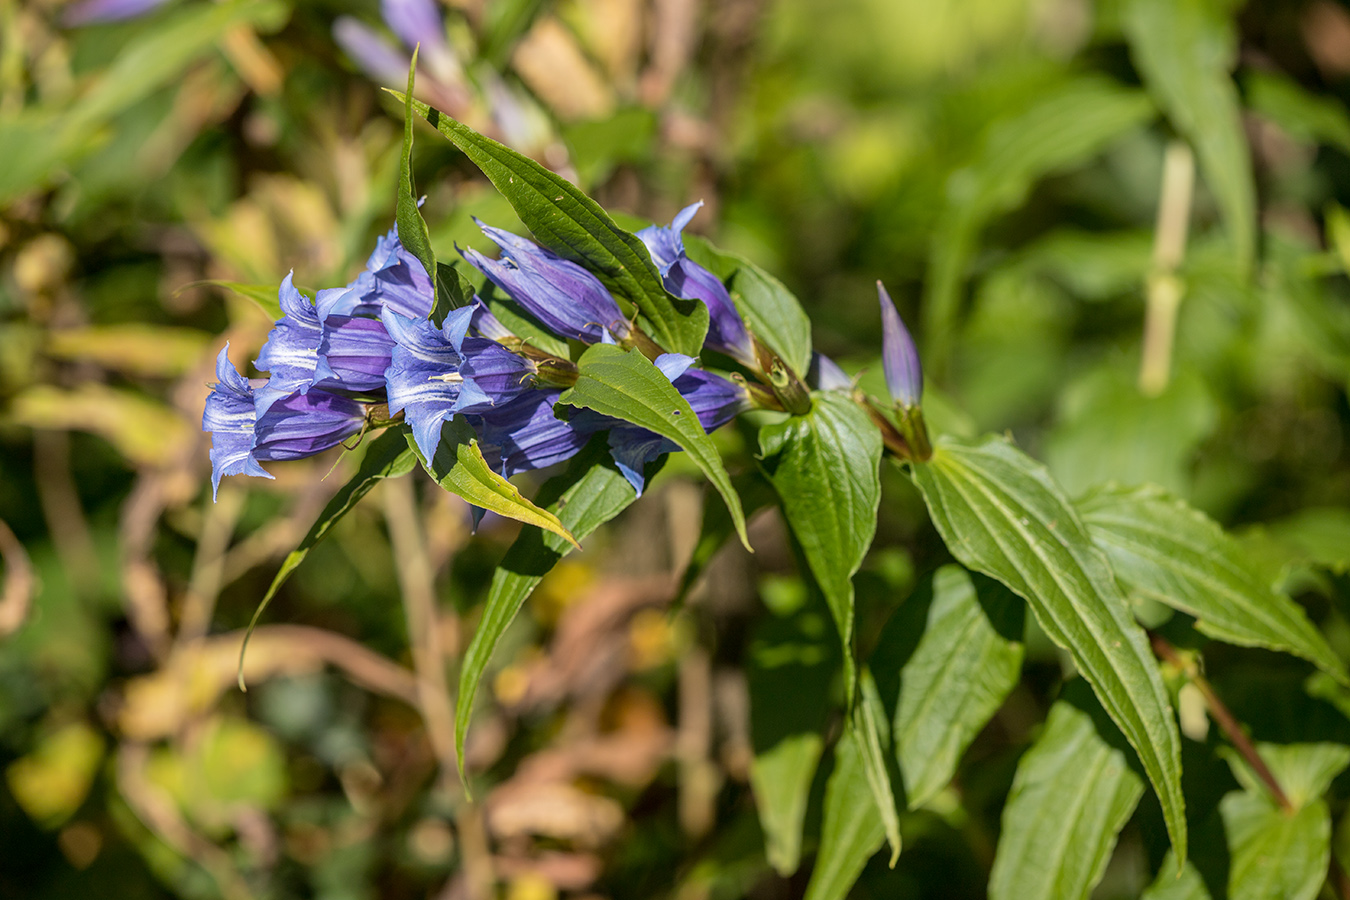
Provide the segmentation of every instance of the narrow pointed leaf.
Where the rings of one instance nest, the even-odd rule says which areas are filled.
[[[1221,209],[1239,263],[1245,271],[1252,263],[1256,237],[1256,203],[1252,167],[1237,89],[1229,74],[1237,63],[1238,40],[1228,6],[1207,0],[1130,0],[1124,6],[1123,23],[1133,59],[1147,87],[1177,129],[1195,149],[1203,173]]]
[[[829,605],[844,647],[846,674],[853,674],[853,649],[854,588],[852,580],[870,546],[874,534],[880,498],[879,466],[882,449],[879,433],[858,405],[842,395],[820,392],[814,395],[812,412],[763,429],[760,435],[762,466],[778,494],[788,522]]]
[[[1232,643],[1284,651],[1304,657],[1346,685],[1348,676],[1344,665],[1295,601],[1277,590],[1253,568],[1244,548],[1210,519],[1155,485],[1129,488],[1114,485],[1095,490],[1078,502],[1077,509],[1096,545],[1106,553],[1116,575],[1129,589],[1197,617],[1197,628],[1212,637]]]
[[[767,860],[779,874],[787,878],[797,870],[800,858],[803,822],[813,779],[824,747],[824,731],[830,703],[830,684],[839,662],[838,644],[827,609],[818,600],[787,615],[767,615],[761,618],[750,647],[748,681],[750,700],[750,734],[755,755],[750,765],[750,780],[765,838]]]
[[[949,783],[965,750],[1001,705],[1020,678],[1023,655],[1022,633],[1025,604],[999,583],[951,564],[943,567],[895,613],[884,630],[868,664],[877,679],[883,701],[894,708],[892,741],[904,782],[906,800],[910,809],[921,807]]]
[[[1186,856],[1185,802],[1181,792],[1180,738],[1168,695],[1142,629],[1132,618],[1127,601],[1104,556],[1095,546],[1071,505],[1043,468],[1000,437],[977,441],[941,440],[931,461],[913,466],[912,473],[940,534],[953,555],[966,566],[996,579],[1027,600],[1049,638],[1069,651],[1077,667],[1137,753],[1160,800],[1168,830],[1180,860]]]
[[[326,506],[297,548],[286,557],[250,621],[240,652],[238,679],[241,690],[245,689],[243,681],[243,660],[249,639],[262,614],[282,585],[303,561],[310,550],[322,540],[333,526],[340,519],[382,479],[406,475],[417,465],[417,458],[405,439],[405,429],[396,427],[388,429],[369,442],[356,474],[344,485]]]
[[[481,620],[465,653],[461,667],[456,710],[456,746],[462,780],[464,780],[463,754],[477,687],[503,634],[537,584],[571,548],[568,541],[556,534],[532,529],[523,530],[495,571]],[[580,540],[622,511],[636,499],[635,492],[623,475],[609,463],[607,448],[602,437],[594,440],[575,458],[564,473],[549,480],[538,492],[537,501]]]
[[[636,306],[648,323],[651,336],[667,351],[698,355],[709,323],[708,311],[700,301],[678,299],[665,290],[660,274],[641,239],[619,227],[604,210],[573,184],[523,155],[480,134],[448,116],[414,99],[410,104],[476,164],[509,202],[537,240],[550,250],[591,270],[607,287]]]
[[[554,514],[540,508],[522,496],[517,488],[490,467],[481,453],[476,434],[462,416],[456,416],[442,426],[441,440],[431,461],[423,460],[424,467],[441,486],[476,506],[551,532],[579,549],[576,539]],[[410,447],[417,448],[410,431],[407,438]]]
[[[989,895],[992,900],[1085,900],[1103,875],[1118,833],[1130,817],[1144,790],[1143,782],[1128,766],[1126,753],[1112,746],[1099,732],[1091,714],[1062,699],[1052,707],[1042,733],[1019,763],[1002,820],[1001,834],[990,878]]]
[[[584,408],[632,423],[669,439],[686,451],[720,493],[730,513],[742,543],[750,550],[741,503],[715,446],[688,403],[662,373],[638,351],[625,351],[613,345],[598,344],[589,348],[578,361],[579,376],[576,385],[561,395],[557,404]]]
[[[409,67],[405,101],[403,141],[400,160],[398,193],[396,203],[396,217],[399,239],[403,246],[419,260],[430,278],[435,279],[439,273],[427,225],[421,214],[411,172],[414,116],[411,98],[413,93],[418,54],[418,48],[414,48]]]
[[[821,836],[815,863],[805,894],[805,900],[845,900],[867,862],[881,847],[885,840],[883,821],[866,774],[861,751],[853,730],[847,728],[835,748],[835,767],[827,783]]]
[[[854,733],[861,756],[865,775],[872,792],[874,802],[880,814],[884,832],[891,849],[889,864],[893,869],[900,856],[902,846],[898,813],[887,760],[890,747],[889,723],[874,680],[869,670],[863,668],[859,678],[859,697],[853,708],[850,725]]]

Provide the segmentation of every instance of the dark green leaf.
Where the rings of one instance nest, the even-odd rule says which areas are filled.
[[[844,900],[868,861],[885,842],[885,832],[881,816],[865,771],[861,753],[852,730],[847,729],[835,748],[835,767],[827,783],[821,837],[815,863],[804,900]]]
[[[1002,820],[1001,833],[990,878],[989,891],[990,900],[1084,900],[1103,875],[1119,830],[1125,825],[1144,791],[1142,780],[1129,768],[1126,754],[1100,734],[1092,714],[1063,699],[1052,707],[1043,731],[1019,763]],[[1085,693],[1076,699],[1096,706]]]
[[[1186,841],[1185,804],[1180,785],[1180,741],[1171,705],[1144,633],[1131,616],[1129,606],[1103,554],[1096,548],[1073,508],[1042,467],[1000,438],[988,438],[974,443],[941,439],[930,462],[913,466],[913,477],[923,494],[936,527],[953,555],[968,567],[996,578],[1029,602],[1047,636],[1068,651],[1110,715],[1134,747],[1160,799],[1168,829],[1179,857],[1185,859]]]
[[[718,249],[709,242],[694,235],[685,235],[684,240],[687,254],[691,260],[707,268],[726,282],[733,301],[751,331],[802,377],[809,370],[812,352],[811,325],[798,300],[782,283],[761,268],[739,255]]]
[[[310,550],[324,538],[335,523],[382,479],[407,475],[417,464],[416,454],[409,447],[402,428],[396,427],[388,429],[369,442],[357,472],[338,492],[326,506],[297,549],[288,554],[251,619],[240,653],[239,682],[241,690],[245,689],[242,678],[243,657],[250,637],[263,612],[281,586],[305,558]]]
[[[576,385],[561,395],[557,404],[585,408],[632,423],[669,439],[685,450],[718,490],[725,502],[743,544],[750,550],[741,504],[715,446],[688,403],[661,372],[638,351],[625,351],[613,345],[598,344],[589,348],[578,361],[579,376]]]
[[[1245,270],[1251,265],[1256,241],[1256,204],[1250,157],[1236,88],[1229,74],[1237,62],[1237,35],[1226,5],[1209,0],[1129,0],[1125,6],[1123,21],[1134,61],[1147,87],[1177,129],[1195,149],[1202,170],[1224,215],[1239,265]]]
[[[863,768],[877,808],[880,813],[884,832],[891,847],[890,867],[894,867],[901,853],[900,823],[887,760],[890,748],[889,724],[874,680],[869,670],[864,667],[859,678],[859,697],[852,710],[848,727],[854,734],[861,757]]]
[[[419,260],[428,276],[439,283],[439,272],[426,223],[421,215],[411,173],[414,121],[412,101],[418,54],[418,48],[414,48],[409,67],[405,100],[403,141],[400,161],[398,194],[396,201],[396,218],[400,243]]]
[[[840,659],[828,611],[819,601],[783,616],[770,614],[761,618],[751,645],[748,670],[750,702],[750,732],[755,755],[750,768],[750,780],[764,833],[768,862],[784,878],[795,872],[799,865],[803,822],[811,786],[824,745],[824,729],[829,706],[831,681]]]
[[[579,548],[575,537],[553,514],[542,509],[521,495],[518,489],[489,466],[482,455],[475,432],[461,415],[443,423],[441,438],[432,461],[423,460],[424,467],[443,488],[461,497],[475,506],[550,531]],[[407,437],[410,447],[417,448],[410,432]]]
[[[999,583],[951,564],[936,571],[930,582],[908,599],[884,630],[869,664],[882,688],[882,700],[894,706],[892,738],[903,779],[908,808],[919,808],[948,784],[966,748],[994,714],[1020,678],[1023,650],[1022,640],[1024,603]]]
[[[557,534],[527,528],[521,532],[495,571],[480,623],[464,655],[460,674],[456,714],[456,749],[463,780],[463,752],[476,689],[502,635],[537,584],[569,549],[569,543]],[[572,462],[564,473],[551,479],[539,490],[537,502],[558,519],[568,531],[582,539],[630,505],[637,496],[625,478],[611,464],[603,436],[594,439]]]
[[[781,499],[786,518],[805,555],[812,574],[826,596],[844,647],[846,672],[851,675],[854,592],[852,580],[870,546],[875,531],[880,495],[879,464],[882,448],[879,432],[857,404],[842,395],[822,392],[815,394],[813,412],[764,428],[760,434],[762,466]]]
[[[477,165],[510,203],[539,242],[561,256],[589,268],[610,289],[636,306],[645,318],[656,342],[669,351],[695,356],[700,352],[709,321],[705,304],[675,298],[666,291],[659,272],[640,238],[619,228],[604,210],[574,185],[525,156],[412,99],[411,104]]]
[[[1199,630],[1213,637],[1236,644],[1286,651],[1309,660],[1344,683],[1350,683],[1344,665],[1293,599],[1277,591],[1250,565],[1244,548],[1211,520],[1157,486],[1126,488],[1112,485],[1089,493],[1076,506],[1095,543],[1106,553],[1116,575],[1129,589],[1195,616]]]

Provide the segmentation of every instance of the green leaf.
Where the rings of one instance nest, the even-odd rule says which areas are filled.
[[[886,760],[889,755],[890,737],[885,711],[874,680],[869,670],[864,668],[859,677],[860,695],[852,710],[849,725],[855,736],[861,756],[864,772],[872,792],[874,802],[880,814],[884,832],[892,850],[889,864],[893,869],[900,856],[902,844],[897,806]]]
[[[1093,715],[1066,699],[1052,706],[1043,731],[1018,764],[1009,798],[1003,812],[1001,833],[990,877],[989,892],[990,900],[1084,900],[1103,875],[1118,833],[1130,816],[1143,793],[1143,782],[1129,767],[1126,753],[1115,747],[1100,733]],[[1097,707],[1085,691],[1075,700]],[[1111,737],[1115,736],[1109,723],[1102,723]]]
[[[879,465],[882,449],[880,434],[862,409],[848,397],[826,392],[817,392],[812,412],[763,429],[760,434],[762,467],[781,499],[785,516],[830,607],[844,648],[846,672],[851,686],[853,663],[852,639],[854,612],[854,589],[852,580],[869,548],[875,531],[880,497]]]
[[[1197,617],[1197,628],[1214,638],[1241,645],[1262,647],[1292,653],[1310,661],[1345,684],[1350,684],[1346,669],[1298,604],[1278,591],[1250,565],[1245,549],[1210,519],[1162,489],[1151,485],[1133,488],[1112,485],[1090,492],[1076,506],[1094,542],[1107,556],[1117,577],[1131,590]]]
[[[576,539],[554,514],[542,509],[521,495],[518,489],[490,467],[482,455],[476,434],[463,416],[456,415],[453,419],[443,423],[441,437],[432,461],[421,460],[427,471],[444,488],[478,507],[554,533],[579,549]],[[406,437],[410,447],[417,448],[410,431]]]
[[[923,494],[933,520],[948,549],[965,565],[999,580],[1028,601],[1047,636],[1067,650],[1107,711],[1136,751],[1158,795],[1173,845],[1182,860],[1186,854],[1185,805],[1181,790],[1180,741],[1171,705],[1143,630],[1134,622],[1127,602],[1103,554],[1096,548],[1073,508],[1043,468],[1001,438],[987,438],[977,442],[941,439],[930,462],[913,466],[913,478]]]
[[[821,836],[814,867],[805,894],[805,900],[844,900],[868,861],[886,841],[882,818],[869,782],[856,736],[852,729],[846,729],[835,748],[835,767],[827,783]]]
[[[883,700],[894,709],[892,740],[903,778],[907,805],[912,809],[922,806],[949,783],[964,752],[1021,678],[1024,603],[997,582],[952,564],[940,568],[894,615],[882,633],[868,665],[877,678]]]
[[[661,276],[644,244],[636,236],[619,228],[602,208],[571,183],[523,155],[483,135],[416,100],[410,100],[412,106],[469,157],[507,199],[537,240],[554,252],[591,270],[607,287],[636,306],[648,322],[652,339],[669,351],[698,356],[709,322],[707,307],[700,301],[675,298],[665,290]]]
[[[799,866],[803,823],[811,787],[824,746],[824,730],[829,707],[831,681],[840,657],[827,608],[817,600],[816,605],[804,605],[787,616],[765,615],[760,620],[750,646],[747,676],[750,700],[750,734],[755,754],[750,767],[750,780],[765,840],[767,860],[782,877],[790,876]]]
[[[1329,789],[1333,780],[1350,765],[1350,747],[1332,743],[1273,744],[1264,742],[1256,745],[1258,754],[1268,767],[1295,811],[1318,801]],[[1264,783],[1238,753],[1230,751],[1228,755],[1230,767],[1238,781],[1249,793],[1264,795],[1267,789]]]
[[[494,573],[482,619],[464,655],[460,674],[456,713],[456,746],[462,782],[464,778],[463,755],[476,689],[502,635],[538,583],[569,550],[569,542],[553,533],[528,528],[521,532]],[[574,458],[564,473],[551,479],[538,491],[537,502],[557,518],[565,528],[581,539],[618,514],[636,499],[634,489],[612,464],[603,436],[598,436]]]
[[[576,384],[559,397],[557,404],[591,409],[599,413],[632,423],[669,439],[685,450],[718,490],[731,514],[742,543],[750,550],[742,507],[715,446],[688,403],[661,372],[638,351],[625,351],[613,345],[598,344],[587,349],[578,362],[579,375]]]
[[[4,204],[21,193],[46,183],[65,166],[97,147],[111,119],[175,79],[201,56],[209,53],[228,30],[244,23],[267,31],[281,26],[289,15],[288,5],[272,0],[230,0],[220,3],[185,6],[150,29],[143,29],[124,47],[106,70],[98,74],[89,90],[70,109],[28,108],[0,123],[0,182],[0,204]]]
[[[381,480],[408,474],[417,465],[417,457],[408,444],[403,427],[391,427],[369,442],[356,474],[338,492],[329,502],[297,548],[286,557],[250,621],[240,651],[238,678],[240,690],[246,690],[243,680],[243,661],[249,640],[262,614],[282,585],[303,561],[310,550],[322,540],[333,526],[340,519]]]
[[[207,285],[222,288],[252,301],[274,321],[282,318],[285,314],[280,305],[278,285],[252,284],[220,280],[203,280],[185,285],[181,290],[202,285]]]
[[[991,123],[973,162],[952,174],[948,184],[948,201],[936,223],[930,255],[925,304],[925,369],[939,370],[948,354],[959,311],[962,285],[968,267],[976,252],[978,235],[988,221],[1020,204],[1036,181],[1050,174],[1082,165],[1119,137],[1145,123],[1153,114],[1153,107],[1144,94],[1104,78],[1079,76],[1041,97],[1030,108],[1017,111]]]
[[[717,248],[703,238],[686,234],[683,238],[687,254],[691,260],[707,268],[724,281],[735,304],[750,331],[790,366],[798,376],[804,376],[809,369],[812,355],[811,324],[799,301],[780,281],[752,262],[736,254]]]
[[[437,303],[431,317],[439,326],[449,312],[472,303],[476,292],[474,285],[459,266],[459,261],[449,264],[437,261],[436,265],[438,282],[437,289]]]
[[[428,276],[439,282],[439,272],[427,225],[421,214],[411,172],[412,159],[414,118],[412,101],[419,48],[414,47],[409,66],[405,99],[403,140],[400,161],[398,191],[396,201],[396,219],[400,243],[419,260]]]
[[[1229,74],[1237,62],[1237,34],[1227,6],[1210,0],[1130,0],[1125,4],[1123,23],[1133,59],[1147,87],[1177,129],[1195,149],[1202,170],[1222,212],[1239,265],[1246,271],[1252,263],[1256,237],[1256,203],[1250,156],[1243,126],[1237,90]]]
[[[1343,104],[1336,99],[1308,91],[1292,79],[1275,71],[1252,69],[1243,74],[1244,93],[1252,110],[1273,122],[1296,140],[1314,144],[1324,143],[1350,154],[1350,118]]]

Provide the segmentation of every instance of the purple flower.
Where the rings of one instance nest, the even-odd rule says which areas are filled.
[[[394,33],[409,49],[420,45],[420,59],[425,61],[435,78],[442,81],[454,80],[459,75],[460,65],[446,39],[446,35],[440,12],[433,0],[382,0],[381,13],[385,22]]]
[[[630,336],[630,327],[614,299],[595,276],[579,265],[563,259],[531,241],[479,222],[479,226],[502,250],[502,259],[492,260],[471,249],[461,250],[462,255],[522,307],[557,335],[591,344],[621,342]]]
[[[439,442],[442,422],[458,413],[483,412],[510,401],[529,387],[535,369],[534,364],[488,339],[465,336],[475,307],[465,306],[447,316],[441,330],[425,319],[407,319],[389,309],[383,316],[384,325],[396,344],[385,376],[390,414],[403,411],[412,427],[419,450],[427,460],[432,458]]]
[[[684,299],[702,300],[709,309],[710,321],[705,346],[726,354],[752,369],[759,369],[751,337],[724,284],[712,272],[688,259],[680,233],[703,205],[700,201],[687,207],[676,216],[669,227],[651,226],[638,232],[637,236],[645,243],[663,277],[667,290]]]
[[[331,316],[362,316],[380,318],[385,307],[405,318],[425,318],[430,315],[435,303],[434,288],[421,262],[402,246],[395,227],[377,240],[377,245],[367,262],[367,269],[346,287],[320,291],[315,302],[319,319],[324,322]]]
[[[878,280],[877,285],[881,310],[883,333],[883,368],[888,389],[895,401],[901,406],[907,408],[918,406],[921,400],[923,385],[923,374],[916,347],[884,286]]]
[[[264,412],[259,416],[253,386],[228,361],[228,343],[217,358],[217,382],[207,399],[202,428],[213,435],[211,449],[213,497],[217,494],[221,476],[238,474],[272,478],[260,465],[260,460],[286,460],[310,456],[332,447],[361,430],[365,422],[365,409],[359,402],[318,390],[273,398]]]
[[[330,389],[340,389],[363,394],[385,391],[385,372],[390,363],[394,343],[381,320],[344,316],[330,316],[324,324],[313,377],[315,386]]]
[[[477,430],[481,436],[481,448],[490,465],[505,477],[546,467],[569,459],[579,451],[596,429],[571,421],[565,421],[556,417],[553,408],[561,389],[539,389],[529,391],[500,407],[476,417]]]
[[[293,285],[293,272],[283,279],[279,289],[279,301],[284,314],[276,323],[254,364],[258,369],[270,373],[266,385],[257,391],[256,402],[259,414],[265,414],[272,403],[295,392],[305,393],[314,382],[319,348],[323,331],[316,309]]]
[[[164,4],[167,0],[87,0],[66,8],[62,16],[62,23],[69,27],[122,20],[140,16]]]
[[[842,368],[830,358],[818,352],[813,352],[811,368],[808,374],[808,382],[814,385],[818,390],[835,391],[848,391],[852,389],[852,381]]]
[[[356,19],[348,16],[341,16],[334,22],[333,29],[334,40],[373,81],[386,85],[406,85],[409,64],[408,57],[390,45],[387,40],[370,27]]]

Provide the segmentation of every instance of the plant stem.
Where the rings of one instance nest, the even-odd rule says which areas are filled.
[[[1184,292],[1184,284],[1175,273],[1184,256],[1194,185],[1194,156],[1188,145],[1178,139],[1169,145],[1165,155],[1151,271],[1147,279],[1147,300],[1138,388],[1147,396],[1156,396],[1165,390],[1170,380],[1177,314]]]

